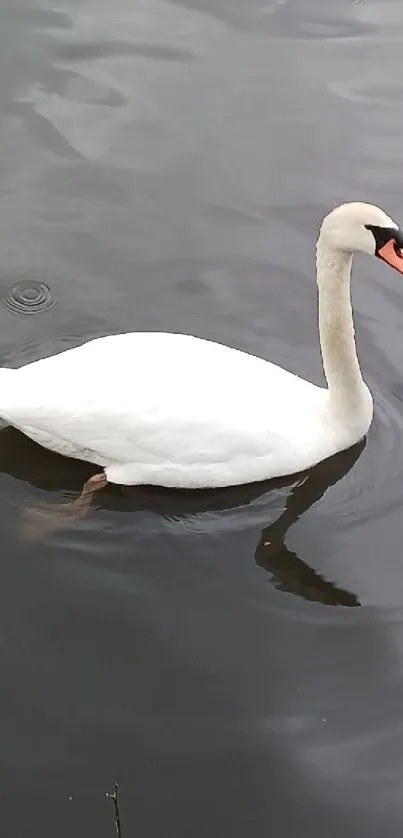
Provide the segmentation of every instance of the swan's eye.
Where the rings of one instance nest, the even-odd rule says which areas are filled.
[[[402,250],[401,249],[397,243],[396,240],[393,240],[393,244],[394,250],[396,254],[399,258],[403,258]]]

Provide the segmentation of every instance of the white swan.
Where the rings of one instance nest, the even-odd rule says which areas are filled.
[[[319,296],[319,331],[324,370],[329,388],[318,387],[265,360],[222,345],[187,335],[160,333],[131,333],[98,338],[81,346],[14,370],[0,369],[0,416],[32,439],[55,452],[95,463],[104,468],[102,475],[95,475],[90,486],[94,492],[108,481],[119,484],[148,484],[188,488],[217,487],[252,482],[298,472],[359,441],[369,429],[373,412],[372,397],[362,378],[356,353],[350,295],[350,276],[353,251],[376,255],[403,274],[403,237],[396,224],[379,208],[365,203],[350,203],[336,208],[324,219],[317,244],[317,280]]]

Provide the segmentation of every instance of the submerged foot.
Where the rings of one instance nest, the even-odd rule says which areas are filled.
[[[77,503],[84,498],[88,498],[88,496],[92,496],[95,492],[103,488],[107,485],[107,479],[105,473],[101,472],[94,475],[89,478],[85,483],[81,492],[80,496],[75,503]]]
[[[93,475],[86,481],[78,498],[74,501],[41,508],[27,508],[22,514],[22,526],[20,540],[26,542],[36,541],[66,526],[69,522],[78,520],[84,517],[90,507],[94,493],[107,485],[107,479],[104,472]]]

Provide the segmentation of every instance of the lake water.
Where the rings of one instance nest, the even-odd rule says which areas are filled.
[[[230,838],[402,836],[403,821],[403,285],[400,277],[376,260],[356,259],[353,284],[358,346],[363,371],[376,399],[375,420],[365,444],[313,470],[308,479],[204,494],[110,488],[98,493],[88,514],[24,541],[24,525],[29,507],[53,507],[74,500],[92,467],[51,455],[8,428],[0,432],[1,585],[0,590],[0,796],[3,838],[113,838],[113,807],[104,794],[119,780],[123,837]],[[322,216],[338,202],[361,199],[377,203],[403,225],[403,90],[402,86],[403,8],[400,0],[58,0],[4,0],[0,13],[0,298],[18,282],[47,284],[55,306],[30,317],[0,305],[0,362],[14,367],[101,334],[134,329],[179,330],[218,340],[266,357],[318,383],[323,383],[317,337],[314,242]]]

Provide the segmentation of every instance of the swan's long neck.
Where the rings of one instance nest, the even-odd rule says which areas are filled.
[[[319,298],[319,329],[321,350],[324,370],[328,385],[330,402],[332,411],[347,414],[357,411],[362,403],[368,401],[368,390],[363,381],[356,351],[350,289],[352,255],[343,251],[329,248],[320,236],[317,245],[316,259],[317,265],[317,279]]]

